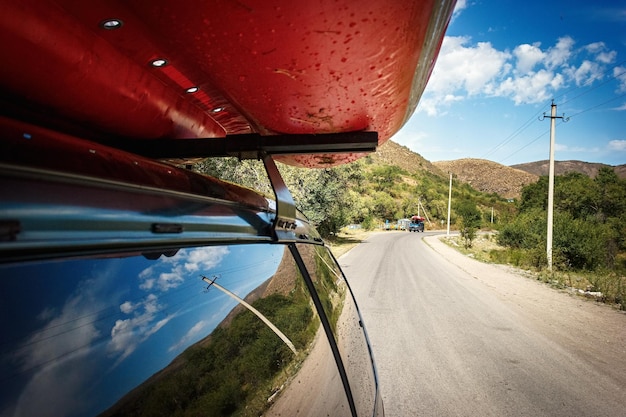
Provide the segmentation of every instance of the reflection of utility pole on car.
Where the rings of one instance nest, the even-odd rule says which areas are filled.
[[[282,340],[291,350],[294,354],[297,354],[297,351],[294,345],[287,336],[283,333],[268,319],[260,312],[251,305],[224,287],[215,282],[219,277],[218,275],[214,275],[212,279],[207,278],[206,276],[202,276],[202,280],[209,284],[206,288],[207,291],[212,286],[223,292],[234,299],[253,313],[259,318]]]

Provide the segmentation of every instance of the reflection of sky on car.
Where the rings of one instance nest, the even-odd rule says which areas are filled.
[[[217,282],[243,298],[273,274],[281,261],[284,248],[280,245],[241,245],[228,247],[216,246],[179,250],[176,255],[152,261],[140,256],[134,257],[45,263],[14,268],[2,266],[1,318],[2,328],[7,330],[0,344],[0,371],[1,377],[0,417],[11,415],[89,415],[108,407],[128,391],[168,364],[187,347],[208,335],[236,305],[236,301],[214,288],[207,290],[200,276],[219,277]]]

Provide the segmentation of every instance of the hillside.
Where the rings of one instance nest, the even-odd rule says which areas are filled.
[[[415,173],[419,171],[427,171],[440,176],[445,176],[445,172],[442,171],[430,162],[417,153],[413,152],[408,148],[390,140],[377,148],[376,152],[372,154],[372,160],[383,165],[395,165],[410,173]]]
[[[577,172],[582,173],[590,177],[594,178],[601,167],[612,167],[605,164],[570,160],[571,161],[555,161],[555,175],[562,175],[571,172]],[[548,175],[549,171],[549,161],[547,160],[534,162],[514,165],[510,167],[517,169],[539,176],[544,175]],[[626,178],[626,164],[613,167],[619,178]]]
[[[324,237],[330,236],[345,224],[361,224],[365,227],[373,227],[381,222],[397,220],[425,210],[433,223],[447,219],[448,190],[448,173],[452,171],[457,181],[452,191],[454,199],[470,198],[482,210],[496,209],[496,214],[504,217],[510,214],[511,206],[506,200],[520,198],[522,188],[537,181],[540,176],[483,159],[462,159],[432,163],[406,147],[388,140],[373,153],[353,163],[323,170],[300,168],[279,163],[279,169],[298,207],[317,228]],[[193,167],[197,171],[248,187],[270,196],[272,192],[262,162],[254,160],[239,160],[235,158],[210,158]]]
[[[505,198],[519,198],[523,187],[538,180],[538,175],[526,172],[512,167],[508,167],[488,160],[467,158],[449,161],[442,161],[434,162],[433,165],[442,172],[450,172],[461,181],[470,184],[474,189],[488,193],[496,193]]]

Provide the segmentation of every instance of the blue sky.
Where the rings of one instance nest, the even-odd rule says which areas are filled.
[[[218,282],[243,298],[275,272],[285,249],[280,245],[239,245],[230,247],[213,246],[179,250],[175,256],[149,260],[141,256],[124,258],[104,258],[0,267],[0,273],[6,280],[6,294],[28,294],[28,303],[22,297],[0,296],[2,312],[11,312],[0,317],[0,323],[5,331],[0,353],[0,416],[19,415],[93,415],[108,407],[128,391],[165,366],[186,348],[209,334],[238,303],[215,288],[205,291],[207,284],[200,279],[200,275],[219,276]]]
[[[459,0],[446,35],[435,68],[414,115],[392,139],[418,153],[430,161],[451,160],[463,158],[481,158],[508,165],[549,159],[550,119],[539,120],[543,114],[550,115],[550,106],[553,99],[557,107],[557,116],[570,117],[566,123],[557,118],[555,160],[579,160],[613,165],[626,164],[626,0],[579,1],[551,1]]]

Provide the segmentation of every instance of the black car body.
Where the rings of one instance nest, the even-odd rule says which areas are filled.
[[[383,415],[382,406],[369,345],[356,304],[337,262],[314,229],[301,214],[278,216],[276,203],[248,189],[49,130],[3,119],[0,170],[1,192],[0,293],[2,340],[0,408],[3,415],[83,416],[88,415],[295,415],[298,410],[308,415]]]

